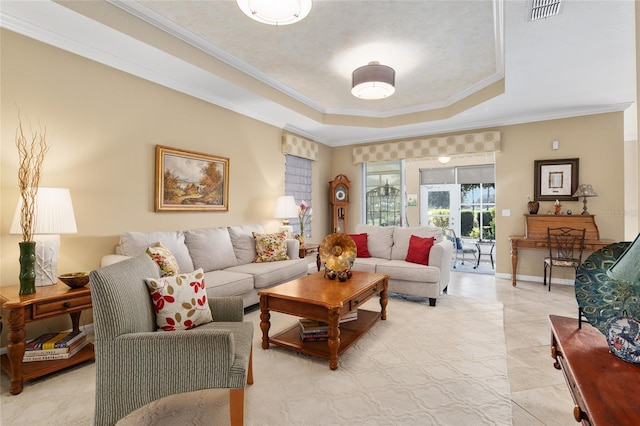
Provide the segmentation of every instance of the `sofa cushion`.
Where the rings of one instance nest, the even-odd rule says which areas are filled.
[[[397,260],[405,260],[408,252],[410,237],[413,235],[423,238],[434,237],[434,244],[442,240],[442,231],[439,227],[425,226],[423,227],[408,227],[404,228],[400,227],[394,227],[393,232],[393,246],[390,259]],[[369,244],[371,250],[371,243],[370,245]]]
[[[349,234],[349,238],[350,236],[356,244],[357,252],[357,257],[366,258],[372,257],[371,256],[368,250],[368,233],[361,233],[359,234]]]
[[[351,269],[354,271],[358,271],[374,273],[376,272],[376,266],[381,263],[388,262],[388,260],[384,259],[370,257],[368,258],[361,258],[357,257],[354,262]]]
[[[416,263],[424,265],[429,265],[429,257],[430,251],[434,244],[434,237],[423,238],[411,235],[409,243],[408,253],[405,259],[407,262]]]
[[[156,314],[156,321],[158,329],[166,331],[185,330],[207,323],[213,320],[205,289],[204,274],[201,268],[191,273],[155,278],[149,278],[145,280],[150,293]]]
[[[157,263],[160,268],[160,277],[169,276],[173,276],[179,274],[179,266],[174,256],[163,244],[159,242],[154,245],[147,248],[146,253]]]
[[[173,255],[178,263],[180,272],[185,273],[194,271],[193,263],[186,245],[184,233],[179,231],[163,231],[146,233],[138,232],[126,232],[120,238],[120,242],[116,250],[116,254],[132,257],[140,255],[145,253],[147,248],[159,242],[163,244]]]
[[[393,237],[394,227],[383,227],[370,225],[358,224],[355,228],[356,233],[366,233],[368,236],[368,251],[372,257],[387,259],[387,260],[391,259],[391,253],[393,242]],[[407,241],[407,249],[408,247],[408,239]]]
[[[391,280],[395,280],[414,281],[424,283],[439,283],[440,277],[440,269],[435,266],[427,266],[419,264],[407,262],[403,260],[391,260],[377,265],[376,272],[383,274],[389,274]]]
[[[231,240],[236,257],[238,265],[241,265],[253,262],[256,255],[256,242],[252,234],[254,232],[263,233],[264,231],[261,225],[243,225],[241,226],[230,226],[228,229]]]
[[[242,295],[253,290],[254,288],[252,275],[248,274],[230,271],[226,269],[205,272],[206,291],[209,298]]]
[[[185,231],[185,243],[191,256],[195,268],[201,268],[206,272],[214,270],[218,270],[237,265],[237,261],[229,233],[225,226],[220,228],[204,228]]]
[[[307,275],[308,271],[308,262],[304,259],[293,259],[276,262],[258,263],[251,263],[226,269],[228,271],[247,274],[253,275],[253,286],[257,289],[266,288]]]
[[[256,241],[256,256],[254,260],[255,263],[273,262],[277,261],[288,260],[286,236],[286,232],[280,232],[268,234],[265,233],[253,232],[253,236]]]

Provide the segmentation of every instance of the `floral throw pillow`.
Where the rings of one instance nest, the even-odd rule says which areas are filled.
[[[156,316],[156,323],[159,330],[170,331],[190,329],[213,321],[205,290],[204,272],[201,268],[194,272],[163,277],[156,279],[149,278],[145,280],[152,299]]]
[[[179,267],[176,259],[170,251],[162,243],[158,242],[153,246],[147,248],[146,253],[160,266],[160,275],[161,277],[178,275],[179,271]]]
[[[256,256],[253,263],[271,262],[275,261],[288,260],[286,237],[286,232],[281,232],[269,234],[254,232],[252,234],[256,242]]]

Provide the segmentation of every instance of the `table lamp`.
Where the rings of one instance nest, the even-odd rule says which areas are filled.
[[[35,265],[36,277],[35,286],[43,286],[55,284],[58,280],[57,266],[60,246],[60,234],[68,234],[77,233],[77,230],[69,188],[53,188],[39,187],[37,193],[34,208],[34,220],[33,239],[36,243],[36,261]],[[22,234],[20,223],[21,219],[22,198],[19,199],[9,234]]]
[[[583,197],[583,208],[582,215],[588,215],[589,213],[587,210],[587,202],[586,197],[595,197],[599,195],[593,189],[591,184],[580,184],[578,188],[572,197]]]
[[[293,231],[293,227],[289,224],[289,218],[297,217],[298,213],[298,208],[296,204],[295,200],[293,196],[280,196],[277,200],[275,209],[274,218],[278,219],[282,219],[282,225],[279,229],[287,233],[287,238],[292,238]]]

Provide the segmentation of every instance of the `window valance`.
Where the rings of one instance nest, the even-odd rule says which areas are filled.
[[[311,160],[317,160],[318,154],[318,143],[304,138],[294,134],[283,132],[282,139],[281,150],[283,154],[288,154]]]
[[[383,161],[389,161],[412,158],[435,157],[445,155],[456,155],[474,153],[501,151],[500,131],[485,131],[487,132],[470,133],[440,137],[422,138],[397,142],[391,142],[354,147],[352,152],[353,164]]]

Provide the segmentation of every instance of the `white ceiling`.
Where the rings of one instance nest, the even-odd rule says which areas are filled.
[[[427,135],[595,113],[623,110],[635,101],[635,42],[634,4],[633,0],[567,1],[560,15],[536,22],[526,21],[527,2],[518,0],[392,1],[357,1],[315,0],[309,17],[297,24],[275,27],[257,23],[242,14],[234,1],[120,1],[99,2],[1,1],[0,6],[0,26],[332,146]],[[386,99],[374,101],[358,100],[350,94],[351,70],[374,60],[396,69],[396,94]]]

